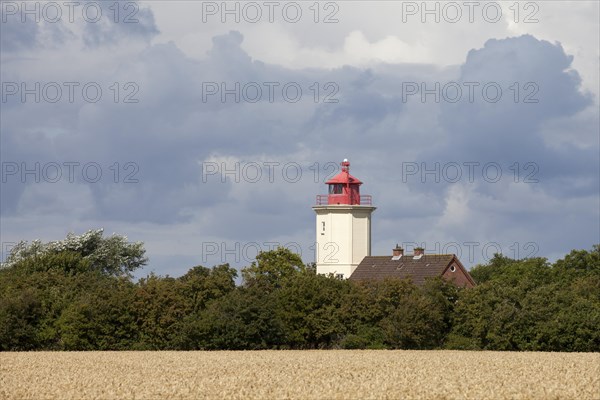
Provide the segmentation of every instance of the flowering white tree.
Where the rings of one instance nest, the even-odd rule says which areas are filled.
[[[4,266],[6,268],[12,267],[25,260],[65,252],[79,253],[84,260],[88,261],[91,269],[100,271],[105,274],[119,276],[125,275],[146,264],[145,250],[142,242],[129,243],[126,236],[114,234],[108,237],[103,238],[103,229],[97,229],[88,231],[82,235],[68,234],[66,239],[44,243],[39,240],[35,240],[30,243],[22,241],[12,248]]]

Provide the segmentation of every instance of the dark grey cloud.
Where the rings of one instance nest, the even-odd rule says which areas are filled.
[[[580,93],[581,79],[577,72],[571,69],[573,57],[565,54],[562,45],[536,39],[528,34],[520,37],[501,40],[490,39],[482,49],[471,51],[461,69],[459,83],[472,82],[477,84],[474,101],[469,103],[466,95],[457,103],[442,102],[441,122],[448,131],[449,137],[453,144],[466,153],[475,153],[493,157],[502,156],[525,159],[547,150],[538,131],[540,124],[546,120],[563,116],[571,116],[592,104],[592,96]],[[490,85],[488,99],[481,93],[484,85]],[[501,96],[496,96],[495,85],[503,90]],[[499,147],[511,152],[499,152]]]
[[[573,183],[582,176],[592,177],[597,176],[598,147],[554,146],[545,140],[543,127],[546,122],[561,118],[574,117],[588,107],[594,107],[591,94],[582,92],[580,75],[572,68],[573,56],[567,55],[561,45],[537,39],[529,35],[501,40],[491,39],[480,49],[471,51],[461,69],[459,82],[476,82],[481,86],[493,82],[504,90],[501,100],[497,102],[487,101],[479,94],[471,104],[466,99],[454,104],[446,102],[442,103],[440,121],[446,132],[446,140],[434,150],[436,158],[444,160],[471,160],[485,162],[495,162],[507,167],[517,161],[522,165],[531,161],[539,167],[536,177],[544,187],[551,187],[555,178],[559,180],[564,195],[570,196],[575,186],[564,181],[565,176],[570,176]],[[598,185],[596,180],[587,185],[587,194],[598,193]],[[578,129],[597,130],[597,126],[591,124],[587,126],[578,125]],[[575,133],[565,129],[564,133],[566,137]],[[528,95],[534,102],[526,103]],[[428,159],[428,154],[422,153],[423,158]],[[515,92],[518,85],[520,92]]]
[[[580,90],[581,79],[571,67],[572,59],[560,46],[528,36],[488,41],[483,48],[469,52],[464,65],[441,69],[422,65],[381,65],[368,69],[352,67],[294,70],[257,61],[243,50],[243,34],[233,31],[213,38],[213,47],[202,60],[190,59],[174,43],[148,44],[142,52],[131,52],[111,71],[95,71],[94,80],[106,88],[114,82],[134,82],[139,89],[137,103],[110,102],[36,105],[11,101],[3,114],[2,160],[28,161],[51,160],[99,163],[109,178],[93,184],[78,178],[77,184],[89,190],[90,211],[81,219],[174,225],[196,221],[199,234],[246,242],[312,231],[314,194],[326,192],[321,180],[313,182],[308,165],[350,158],[359,178],[365,181],[364,192],[375,196],[377,206],[375,237],[415,238],[430,231],[446,210],[451,182],[402,181],[403,162],[465,162],[498,162],[505,170],[515,162],[533,161],[539,165],[537,191],[556,199],[592,196],[597,187],[598,146],[563,146],[558,148],[548,145],[544,125],[558,117],[565,121],[557,129],[569,130],[576,115],[592,105],[591,97]],[[249,162],[264,160],[299,162],[306,176],[296,184],[278,178],[272,183],[221,182],[218,177],[202,181],[202,162],[221,156]],[[504,89],[502,101],[491,103],[478,98],[472,103],[403,101],[403,83],[424,81],[429,86],[450,81],[496,83]],[[551,205],[536,215],[510,207],[490,212],[490,218],[508,230],[517,224],[545,226],[545,219],[561,211]],[[42,212],[44,206],[28,199],[28,211],[18,208],[32,183],[3,183],[1,215],[14,216],[21,212]],[[207,84],[225,84],[230,89],[238,84],[256,83],[264,88],[263,96],[255,103],[203,93]],[[511,182],[492,184],[480,180],[469,188],[473,196],[505,202],[501,195]],[[89,46],[116,43],[125,26],[92,27]],[[515,83],[535,82],[539,103],[514,102],[509,87]],[[110,166],[135,162],[137,183],[113,183]],[[282,98],[281,86],[291,82],[303,88],[302,100],[294,103]],[[326,83],[337,84],[336,103],[323,103]],[[153,36],[153,22],[148,22],[138,35],[142,42]],[[274,101],[269,101],[264,82],[277,82]],[[597,119],[577,123],[580,130],[597,129]],[[58,197],[63,187],[58,185],[47,187],[46,197]],[[587,224],[573,240],[591,236],[592,225]],[[10,66],[10,79],[28,78],[19,75],[18,66]],[[321,97],[315,102],[310,87],[317,83]]]

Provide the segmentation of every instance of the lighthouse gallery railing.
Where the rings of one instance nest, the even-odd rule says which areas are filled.
[[[366,205],[371,206],[372,204],[372,196],[370,195],[360,195],[360,200],[359,205]],[[316,205],[328,205],[328,201],[329,195],[317,195],[316,198]]]

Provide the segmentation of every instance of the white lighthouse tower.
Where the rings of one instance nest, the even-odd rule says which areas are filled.
[[[372,206],[371,195],[360,195],[360,186],[362,182],[349,173],[350,162],[345,158],[341,165],[341,172],[325,183],[329,186],[329,195],[317,195],[316,205],[312,207],[316,213],[316,260],[317,274],[332,274],[338,278],[345,279],[349,278],[363,258],[371,255],[371,214],[377,208]]]

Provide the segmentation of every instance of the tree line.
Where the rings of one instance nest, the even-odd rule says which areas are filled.
[[[354,282],[316,274],[314,265],[305,265],[299,256],[283,248],[258,254],[255,262],[241,270],[243,284],[236,286],[238,271],[226,264],[211,267],[195,266],[179,278],[151,274],[134,282],[132,272],[146,264],[145,251],[141,243],[131,243],[123,236],[104,237],[101,229],[55,242],[20,243],[12,250],[0,271],[0,351],[56,350],[210,350],[233,349],[444,349],[547,351],[600,351],[600,245],[595,245],[592,250],[575,250],[553,264],[543,257],[515,260],[497,254],[488,263],[473,267],[470,272],[478,286],[470,289],[459,288],[441,278],[431,279],[420,287],[409,280],[391,279],[380,281]]]

